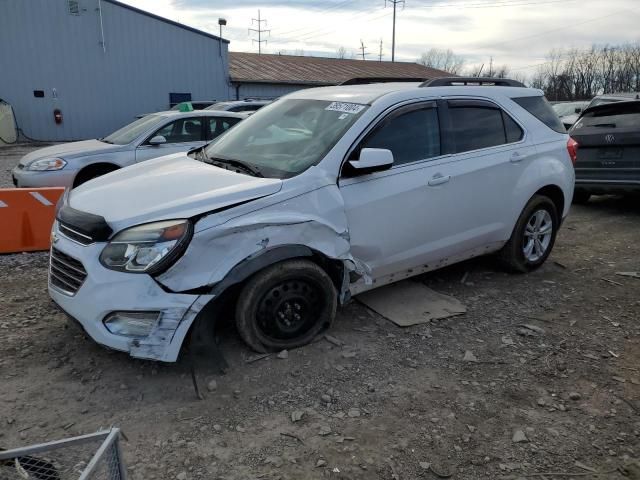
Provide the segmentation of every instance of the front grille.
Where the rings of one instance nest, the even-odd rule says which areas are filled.
[[[71,228],[60,222],[59,222],[58,226],[59,232],[68,238],[74,241],[83,245],[88,245],[93,243],[93,239],[89,236],[79,232]]]
[[[81,262],[65,254],[52,246],[50,257],[50,269],[49,276],[51,284],[63,292],[72,296],[76,293],[83,283],[87,275],[86,271]]]

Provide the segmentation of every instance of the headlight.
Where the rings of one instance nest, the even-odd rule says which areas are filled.
[[[192,236],[192,224],[187,220],[182,219],[150,223],[130,228],[117,234],[104,249],[100,256],[101,263],[107,268],[125,272],[154,274],[165,270],[183,254]]]
[[[59,158],[47,158],[43,159],[37,160],[27,165],[27,170],[34,171],[45,171],[60,170],[65,167],[68,163],[64,160]]]

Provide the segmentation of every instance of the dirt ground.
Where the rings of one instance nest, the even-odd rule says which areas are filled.
[[[340,311],[329,342],[325,337],[280,359],[275,355],[257,361],[231,328],[222,332],[220,342],[231,369],[222,376],[213,365],[199,366],[197,373],[205,398],[198,401],[192,387],[188,363],[162,364],[131,359],[127,355],[103,349],[66,324],[65,316],[52,305],[47,294],[47,254],[0,255],[0,447],[8,448],[86,433],[114,425],[122,428],[128,439],[122,443],[132,479],[424,479],[571,478],[560,474],[582,474],[578,478],[605,479],[640,478],[633,468],[619,468],[640,456],[640,280],[615,273],[640,271],[640,201],[600,196],[585,206],[575,206],[560,234],[550,260],[529,276],[504,274],[491,258],[478,259],[416,278],[437,291],[455,296],[469,308],[466,315],[402,330],[355,301]],[[9,169],[26,149],[0,149],[0,175]]]

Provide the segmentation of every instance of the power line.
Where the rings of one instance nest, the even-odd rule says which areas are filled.
[[[257,25],[257,28],[248,28],[249,34],[255,31],[258,35],[258,40],[252,39],[252,43],[257,42],[258,44],[259,54],[261,54],[261,49],[262,43],[267,43],[267,40],[262,40],[262,33],[270,33],[270,30],[262,29],[262,23],[267,24],[267,19],[261,19],[261,13],[258,9],[258,19],[252,18],[252,26],[256,21]]]
[[[284,37],[283,40],[298,41],[304,41],[341,30],[343,27],[339,25],[335,26],[327,27],[326,26],[312,29],[305,33],[300,34],[296,37]],[[384,11],[382,15],[366,18],[385,9],[382,6],[381,8],[363,15],[361,14],[355,14],[346,18],[353,19],[370,22],[387,15]]]
[[[392,54],[391,61],[394,62],[395,60],[395,47],[396,25],[396,11],[397,5],[401,3],[404,9],[405,4],[405,0],[385,0],[385,8],[388,2],[393,5],[393,19],[392,42]]]

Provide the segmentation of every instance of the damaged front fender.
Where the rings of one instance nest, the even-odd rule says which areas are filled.
[[[350,237],[341,194],[336,185],[327,185],[291,199],[276,203],[227,220],[223,223],[207,228],[197,225],[196,232],[186,253],[180,261],[157,279],[165,287],[176,292],[199,291],[220,294],[227,286],[238,282],[260,269],[288,258],[318,254],[327,259],[341,262],[344,272],[339,290],[343,301],[348,297],[348,286],[352,275],[368,278],[368,268],[353,258],[350,252]]]

